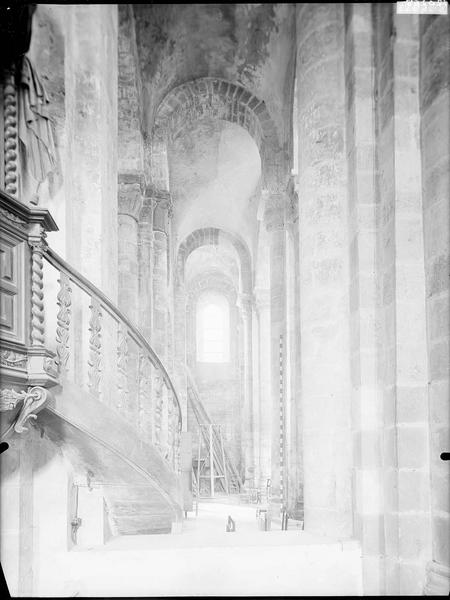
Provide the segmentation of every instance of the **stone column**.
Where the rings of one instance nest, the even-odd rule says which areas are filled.
[[[254,302],[255,310],[252,310],[252,337],[251,341],[252,359],[252,383],[251,387],[252,395],[251,400],[252,420],[253,422],[251,439],[254,473],[253,477],[255,486],[259,486],[261,478],[260,469],[260,445],[259,441],[260,423],[261,416],[260,412],[259,383],[260,376],[259,369],[259,357],[260,353],[259,344],[258,319],[256,309]]]
[[[383,441],[383,408],[382,395],[378,392],[377,371],[377,220],[374,171],[375,166],[374,71],[373,66],[372,7],[368,4],[345,4],[346,31],[345,77],[347,104],[347,150],[349,185],[348,190],[349,212],[350,286],[350,352],[353,447],[353,512],[354,534],[361,542],[364,593],[378,595],[384,593],[383,555],[384,551],[382,447]]]
[[[286,213],[286,374],[286,449],[288,473],[287,478],[287,509],[298,518],[302,517],[302,450],[301,439],[300,364],[299,357],[300,335],[299,276],[298,261],[299,257],[298,242],[298,196],[295,190],[295,181],[291,177],[288,188],[288,194],[289,202]]]
[[[266,485],[267,479],[271,479],[271,448],[272,442],[271,438],[272,416],[271,375],[270,319],[270,290],[256,289],[255,294],[256,308],[258,323],[259,370],[259,384],[258,388],[259,394],[258,398],[260,419],[258,446],[259,444],[259,469],[260,477],[258,485],[263,487]]]
[[[146,195],[143,199],[143,203],[139,219],[139,246],[138,250],[139,264],[139,325],[140,329],[147,341],[152,342],[153,304],[153,287],[152,283],[153,273],[153,203],[151,196]]]
[[[153,195],[154,206],[153,219],[153,340],[153,346],[159,357],[165,362],[167,358],[168,337],[169,333],[167,325],[167,311],[169,304],[168,281],[168,254],[169,220],[171,216],[171,200],[169,192],[160,192]]]
[[[138,324],[139,320],[139,286],[138,221],[142,206],[142,186],[139,176],[121,174],[119,179],[118,224],[118,261],[119,279],[118,302],[119,307],[133,323]]]
[[[247,294],[241,294],[239,298],[239,306],[241,311],[243,326],[243,345],[244,387],[244,404],[242,414],[242,430],[243,436],[242,440],[245,470],[245,480],[254,485],[254,475],[255,473],[253,451],[253,420],[252,397],[252,311],[252,302],[251,297]]]
[[[297,4],[297,88],[299,151],[299,253],[300,287],[301,392],[303,433],[305,530],[319,534],[346,537],[352,534],[351,470],[352,464],[349,354],[349,293],[347,230],[347,191],[345,147],[344,46],[343,33],[344,29],[343,4]]]
[[[186,307],[186,292],[184,282],[180,282],[179,275],[175,281],[174,316],[175,327],[174,336],[174,349],[175,371],[177,382],[177,389],[182,410],[183,426],[183,430],[187,431],[187,392],[186,369],[187,361],[186,336],[187,320]]]
[[[449,377],[450,373],[449,337],[450,293],[449,267],[450,229],[449,199],[450,195],[450,44],[450,17],[441,15],[421,15],[419,19],[420,31],[420,97],[424,237],[426,275],[426,299],[429,377],[428,389],[431,486],[431,524],[432,558],[427,567],[427,577],[425,593],[448,595],[450,586],[450,474],[449,463],[440,459],[440,453],[450,451]]]
[[[264,222],[270,238],[270,332],[271,394],[272,398],[271,407],[272,429],[271,460],[271,470],[272,500],[276,511],[276,505],[281,504],[285,496],[286,482],[286,448],[285,439],[281,439],[280,435],[284,436],[284,424],[280,422],[281,410],[285,413],[286,408],[285,371],[286,337],[286,316],[285,312],[286,286],[286,279],[285,262],[286,256],[285,233],[285,213],[287,198],[285,193],[264,192],[265,198],[265,205]],[[282,348],[282,363],[280,366],[280,343]]]
[[[118,248],[117,183],[117,159],[118,111],[117,107],[118,47],[118,5],[98,5],[88,6],[78,5],[64,8],[66,32],[64,52],[65,74],[65,111],[67,116],[65,130],[65,153],[63,157],[63,176],[65,188],[66,222],[66,260],[103,291],[113,302],[117,302],[118,292],[117,256]]]

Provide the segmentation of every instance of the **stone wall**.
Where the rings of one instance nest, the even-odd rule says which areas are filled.
[[[42,439],[38,430],[32,427],[30,431],[8,440],[9,448],[1,456],[1,471],[2,477],[0,510],[1,528],[1,563],[11,596],[45,596],[56,592],[47,585],[47,578],[50,573],[49,565],[52,565],[53,572],[58,569],[57,554],[68,550],[70,546],[70,522],[68,493],[71,482],[71,473],[57,448],[46,439]],[[69,596],[75,591],[71,586],[70,576],[66,578],[66,592]]]
[[[187,314],[189,315],[188,334],[192,341],[191,349],[188,353],[188,365],[193,375],[202,402],[213,424],[221,425],[226,447],[236,467],[240,468],[244,463],[243,438],[243,393],[241,344],[242,340],[242,329],[239,325],[239,315],[237,307],[230,304],[230,361],[226,363],[202,363],[197,361],[196,351],[195,334],[196,329],[195,324],[196,304],[195,298],[189,302]],[[198,429],[196,419],[188,403],[188,430],[193,432],[193,456],[197,457],[198,445]]]
[[[378,375],[379,389],[384,401],[383,463],[384,471],[384,520],[386,593],[421,593],[424,583],[424,566],[430,551],[429,509],[428,424],[427,395],[428,368],[426,354],[425,281],[423,238],[418,89],[418,19],[411,16],[407,18],[393,15],[392,7],[378,4],[374,12],[376,21],[375,54],[377,110],[376,132],[377,142],[378,245],[377,249],[380,333],[378,340]]]
[[[450,219],[449,210],[450,186],[450,43],[449,16],[420,16],[420,91],[423,207],[425,263],[426,275],[427,355],[429,370],[428,384],[429,420],[429,442],[431,477],[431,515],[432,561],[428,566],[427,589],[428,593],[448,594],[450,583],[450,561],[449,550],[450,528],[450,486],[448,465],[440,460],[440,452],[448,451],[450,410],[449,405],[449,371],[450,367],[449,342],[450,327],[449,276]]]

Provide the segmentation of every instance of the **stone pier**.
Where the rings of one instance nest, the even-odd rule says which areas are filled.
[[[352,455],[350,430],[349,315],[349,297],[347,204],[345,146],[344,49],[344,17],[342,4],[297,4],[297,94],[299,149],[299,251],[300,291],[301,395],[303,426],[305,530],[326,535],[350,536],[352,532],[351,475]]]

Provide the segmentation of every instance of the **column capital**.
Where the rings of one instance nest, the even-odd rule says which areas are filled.
[[[119,215],[127,215],[133,218],[137,221],[141,211],[143,199],[144,183],[144,178],[142,174],[138,173],[119,173],[118,178],[118,211]]]
[[[169,191],[152,189],[151,196],[153,203],[153,229],[167,234],[169,222],[173,214],[173,203],[171,195]]]

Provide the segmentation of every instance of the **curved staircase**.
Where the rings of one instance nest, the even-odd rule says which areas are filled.
[[[178,396],[169,373],[149,343],[134,324],[104,294],[48,246],[45,233],[58,229],[47,210],[24,205],[4,192],[0,192],[1,225],[3,262],[8,268],[2,270],[1,291],[7,293],[10,302],[1,327],[2,359],[1,371],[2,381],[2,439],[25,430],[23,424],[39,415],[35,426],[62,451],[70,466],[76,489],[93,485],[102,492],[112,530],[119,534],[152,533],[171,530],[172,524],[180,520],[182,512],[182,493],[180,481],[180,446],[182,415]],[[80,515],[71,514],[74,523]]]

